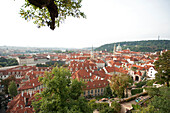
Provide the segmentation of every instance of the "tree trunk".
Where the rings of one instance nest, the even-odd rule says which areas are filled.
[[[167,83],[167,87],[169,87],[169,81],[165,82]]]

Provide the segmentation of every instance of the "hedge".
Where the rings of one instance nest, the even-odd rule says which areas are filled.
[[[132,89],[131,92],[132,95],[139,94],[137,93],[142,93],[143,91],[143,89]]]

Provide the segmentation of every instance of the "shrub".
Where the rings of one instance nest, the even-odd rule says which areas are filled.
[[[147,81],[146,85],[149,86],[153,86],[154,81],[155,83],[155,78],[154,80],[151,80]]]
[[[114,109],[110,107],[106,107],[106,108],[101,110],[100,113],[117,113]]]
[[[135,84],[137,88],[140,88],[145,85],[147,81],[142,81],[140,82]]]
[[[132,89],[131,92],[132,96],[133,95],[143,92],[143,89]]]
[[[113,113],[120,113],[121,109],[121,107],[120,103],[119,103],[115,101],[113,101],[111,105],[111,106],[114,110],[115,112]]]
[[[97,103],[97,108],[99,111],[106,108],[107,107],[109,107],[109,103]]]

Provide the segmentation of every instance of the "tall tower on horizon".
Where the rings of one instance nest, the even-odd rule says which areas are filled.
[[[159,41],[160,37],[158,34],[158,39]]]
[[[91,59],[94,59],[94,55],[93,44],[92,46],[91,55]]]

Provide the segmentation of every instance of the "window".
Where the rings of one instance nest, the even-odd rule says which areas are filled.
[[[97,93],[97,89],[95,89],[95,93]]]
[[[100,92],[100,89],[98,89],[98,92]]]
[[[84,96],[86,94],[85,90],[84,92]]]
[[[91,94],[93,94],[93,90],[91,90]]]
[[[102,87],[101,92],[103,92],[103,88]]]
[[[90,95],[90,90],[88,90],[88,95]]]

